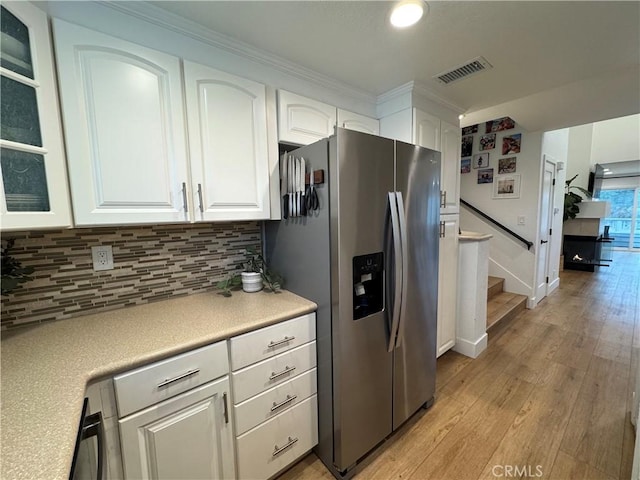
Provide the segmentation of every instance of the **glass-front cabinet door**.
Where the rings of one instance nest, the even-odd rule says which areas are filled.
[[[47,16],[43,11],[26,2],[3,2],[0,15],[1,36],[0,41],[0,223],[2,231],[71,226],[71,221],[66,171],[59,111],[55,86],[52,56]]]

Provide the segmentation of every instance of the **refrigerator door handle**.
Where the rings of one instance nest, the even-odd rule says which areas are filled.
[[[390,330],[390,334],[388,346],[388,352],[392,352],[395,347],[400,319],[400,315],[402,286],[401,284],[402,280],[401,246],[400,227],[398,215],[397,198],[395,192],[388,192],[388,203],[391,220],[392,230],[392,238],[394,254],[393,263],[394,272],[393,285],[393,295],[392,316]]]
[[[396,192],[399,227],[400,235],[401,257],[401,266],[402,270],[400,294],[400,307],[399,322],[397,334],[397,338],[395,344],[395,348],[401,346],[404,336],[404,327],[406,323],[405,319],[406,305],[406,294],[408,282],[408,237],[403,198],[401,192]]]

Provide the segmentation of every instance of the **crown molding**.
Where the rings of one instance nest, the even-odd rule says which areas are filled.
[[[137,18],[157,26],[191,38],[221,50],[253,62],[261,64],[304,81],[312,83],[318,86],[372,105],[376,104],[377,97],[373,94],[294,63],[276,55],[261,50],[251,45],[207,28],[197,23],[179,16],[143,1],[121,2],[116,2],[100,0],[97,3],[130,16]]]
[[[466,109],[433,92],[433,91],[422,82],[417,81],[413,83],[413,93],[417,94],[426,99],[439,105],[449,109],[453,111],[457,114],[465,113]]]

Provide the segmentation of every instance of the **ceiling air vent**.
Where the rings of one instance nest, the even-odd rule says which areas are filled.
[[[483,57],[478,57],[460,66],[448,71],[439,74],[433,77],[443,84],[449,84],[483,71],[492,68],[492,65]]]

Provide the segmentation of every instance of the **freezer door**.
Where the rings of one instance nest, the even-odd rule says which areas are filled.
[[[393,430],[397,428],[433,396],[435,391],[436,349],[439,231],[440,153],[431,150],[401,142],[396,142],[396,189],[403,195],[407,236],[407,282],[405,286],[401,331],[402,340],[394,352],[393,393]]]
[[[392,353],[387,351],[388,334],[386,304],[382,311],[354,320],[354,296],[353,257],[383,252],[387,194],[394,188],[394,141],[358,132],[338,129],[336,135],[330,138],[330,176],[332,309],[332,322],[334,405],[334,466],[342,473],[392,432]]]

